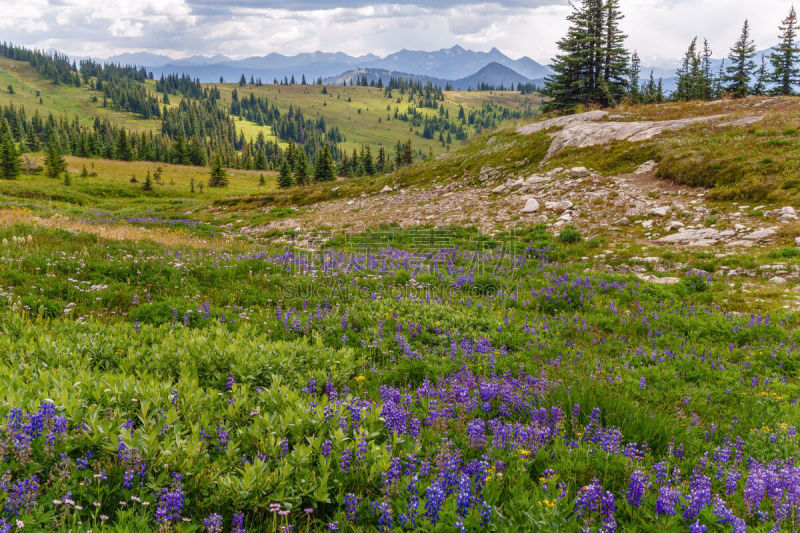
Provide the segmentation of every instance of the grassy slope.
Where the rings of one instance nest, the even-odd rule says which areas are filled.
[[[436,139],[430,140],[422,139],[419,127],[410,132],[410,123],[393,119],[395,107],[402,113],[408,110],[407,96],[402,103],[395,102],[400,93],[395,90],[393,99],[385,98],[382,89],[363,87],[328,87],[329,95],[323,95],[319,86],[313,85],[280,86],[272,85],[240,87],[236,84],[214,84],[221,91],[223,103],[230,104],[232,91],[236,89],[240,98],[249,97],[251,92],[257,97],[266,97],[284,113],[292,106],[302,110],[306,118],[324,117],[329,126],[336,125],[347,139],[343,146],[349,151],[368,143],[375,151],[380,146],[392,148],[398,139],[411,138],[415,148],[421,149],[427,154],[431,149],[435,155],[446,150]],[[463,105],[466,112],[487,102],[494,102],[515,111],[524,109],[529,105],[535,107],[541,102],[538,97],[509,92],[455,92],[445,92],[445,109],[449,111],[452,120],[458,116],[459,105]],[[255,124],[243,121],[236,124],[247,136],[254,135]],[[420,112],[429,115],[437,114],[436,110],[419,108]]]
[[[62,85],[55,85],[44,79],[27,63],[0,58],[0,105],[24,106],[29,118],[36,110],[45,119],[50,112],[55,116],[67,116],[70,120],[77,114],[82,124],[91,125],[96,117],[108,117],[110,121],[130,129],[140,131],[160,131],[160,120],[141,120],[126,112],[119,112],[102,107],[102,94],[95,92],[90,92],[84,87],[80,88]],[[15,94],[10,94],[7,88],[8,84],[13,86]],[[98,96],[98,102],[91,102],[92,96]],[[36,95],[38,90],[40,92],[42,104]]]

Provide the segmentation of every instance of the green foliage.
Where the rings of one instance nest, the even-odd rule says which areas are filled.
[[[582,234],[573,227],[567,226],[559,233],[558,238],[559,241],[566,244],[572,244],[580,242],[582,239]]]
[[[10,131],[7,131],[0,140],[0,179],[15,179],[21,172],[21,166],[19,154]]]
[[[222,165],[222,157],[218,152],[214,158],[211,167],[208,186],[217,188],[224,187],[228,185],[227,173]]]

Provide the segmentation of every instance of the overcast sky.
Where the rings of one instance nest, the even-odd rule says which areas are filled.
[[[104,57],[128,51],[145,50],[177,57],[222,54],[235,58],[279,52],[287,55],[318,50],[340,51],[353,55],[372,53],[383,55],[403,49],[431,50],[459,45],[484,52],[495,46],[514,59],[524,55],[546,64],[555,52],[555,42],[565,33],[568,8],[566,0],[501,0],[494,2],[462,0],[417,0],[410,2],[343,0],[332,2],[316,0],[89,0],[0,0],[0,39],[43,49],[56,48],[69,54]],[[749,17],[758,48],[767,48],[777,43],[777,27],[789,10],[792,0],[622,0],[628,44],[647,60],[681,57],[693,35],[707,36],[716,57],[723,57],[739,33],[744,19]]]

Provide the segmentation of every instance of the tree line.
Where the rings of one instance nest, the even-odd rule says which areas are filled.
[[[712,99],[727,95],[737,98],[753,94],[792,95],[796,85],[800,83],[800,49],[797,45],[797,17],[793,6],[779,27],[779,45],[773,48],[768,57],[762,57],[760,67],[755,61],[755,44],[751,37],[749,22],[745,21],[740,37],[732,47],[725,63],[716,72],[712,71],[711,48],[706,40],[701,49],[695,36],[677,72],[677,89],[667,97],[664,93],[662,80],[656,81],[651,70],[649,80],[642,84],[640,78],[640,60],[636,52],[630,53],[625,46],[626,35],[621,30],[620,23],[624,17],[617,0],[581,0],[571,4],[573,10],[568,17],[569,27],[567,33],[558,43],[559,52],[551,65],[554,74],[546,78],[543,94],[550,98],[544,105],[544,111],[569,112],[590,106],[611,107],[624,101],[639,103],[661,102],[668,98],[675,100]]]

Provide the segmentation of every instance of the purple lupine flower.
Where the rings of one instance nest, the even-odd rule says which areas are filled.
[[[357,512],[360,499],[359,497],[352,493],[347,493],[345,496],[344,501],[346,509],[346,515],[349,522],[354,523],[358,520]]]
[[[640,378],[639,385],[639,389],[641,390],[645,390],[647,386],[646,385],[646,378],[645,376],[641,376]]]
[[[173,472],[173,482],[169,488],[162,488],[158,494],[158,499],[159,503],[156,512],[156,524],[168,524],[172,522],[176,522],[182,519],[181,514],[185,501],[185,495],[183,489],[182,476],[176,472]]]
[[[699,519],[689,526],[689,532],[692,533],[703,533],[705,532],[707,528],[706,526],[699,523]]]
[[[470,444],[474,447],[479,448],[485,447],[486,443],[486,425],[483,419],[477,418],[468,423],[467,434],[470,440]]]
[[[233,372],[230,372],[227,378],[226,385],[226,387],[225,387],[227,391],[231,391],[232,390],[235,383],[235,380]]]
[[[321,454],[326,460],[330,455],[331,453],[332,443],[330,440],[326,440],[322,443],[321,448]]]
[[[223,520],[222,516],[216,513],[212,513],[208,518],[204,519],[204,524],[205,530],[209,533],[222,533],[223,527]]]
[[[465,517],[471,507],[471,489],[470,478],[462,473],[461,476],[458,487],[458,491],[456,500],[457,508],[457,512],[460,517]]]
[[[634,508],[639,508],[645,491],[649,486],[649,478],[643,471],[635,470],[630,477],[628,493],[627,495],[628,501]]]
[[[327,524],[327,527],[328,531],[339,531],[338,525],[338,521],[334,521]]]
[[[688,521],[695,519],[698,515],[711,501],[711,479],[700,471],[695,471],[690,480],[690,488],[688,496],[687,494],[688,505],[684,510],[684,518]]]
[[[353,457],[353,453],[351,449],[346,449],[341,452],[339,466],[342,471],[346,473],[350,471],[350,465]]]
[[[441,486],[442,480],[436,480],[427,487],[426,492],[425,515],[435,526],[439,520],[439,512],[446,497],[446,493]]]
[[[233,513],[233,523],[231,524],[233,527],[233,533],[247,533],[244,528],[244,513]]]
[[[655,510],[657,514],[672,516],[675,514],[675,506],[679,501],[681,496],[679,492],[668,485],[664,485],[659,490],[659,495],[656,503]]]

